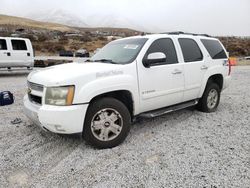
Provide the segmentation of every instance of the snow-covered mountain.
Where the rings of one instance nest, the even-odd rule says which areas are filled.
[[[65,11],[61,10],[49,10],[45,11],[41,11],[34,13],[32,13],[25,16],[34,20],[46,22],[57,23],[66,25],[76,27],[89,27],[81,18],[75,15]]]
[[[121,17],[112,15],[105,15],[101,16],[93,14],[93,15],[87,17],[85,21],[89,25],[93,27],[105,27],[122,28],[128,28],[137,30],[141,31],[145,31],[146,29],[138,23],[135,22],[131,19],[125,17]]]
[[[100,16],[101,15],[95,14],[94,14],[90,16],[80,17],[74,14],[68,12],[64,10],[60,10],[56,9],[57,10],[48,10],[31,13],[23,16],[38,21],[57,23],[70,26],[77,27],[103,27],[124,28],[128,28],[137,30],[142,31],[146,31],[148,30],[141,25],[140,25],[132,19],[126,18],[127,17],[116,16],[108,14]]]

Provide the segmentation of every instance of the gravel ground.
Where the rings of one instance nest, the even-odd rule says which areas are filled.
[[[15,93],[16,100],[15,105],[0,107],[0,187],[150,187],[207,187],[211,188],[220,187],[250,187],[250,66],[234,67],[232,81],[230,87],[222,93],[221,102],[217,112],[208,114],[199,112],[193,109],[187,109],[171,113],[164,116],[152,119],[145,119],[133,125],[130,133],[124,144],[112,149],[98,150],[86,145],[79,136],[64,136],[42,131],[39,127],[33,125],[22,113],[22,98],[25,92],[27,72],[14,73],[6,73],[0,72],[0,90],[9,90]],[[23,122],[17,125],[13,125],[9,122],[17,117],[21,118]]]

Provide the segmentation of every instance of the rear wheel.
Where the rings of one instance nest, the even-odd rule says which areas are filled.
[[[216,83],[208,83],[208,84],[204,92],[202,97],[199,101],[198,106],[197,106],[200,111],[207,112],[212,112],[216,111],[217,108],[219,104],[220,98],[220,93],[221,91],[219,87]]]
[[[124,104],[118,100],[111,98],[102,98],[91,103],[87,112],[84,125],[83,136],[86,141],[93,146],[99,148],[109,148],[114,147],[118,145],[124,141],[127,136],[130,129],[131,119],[130,114],[128,110]]]

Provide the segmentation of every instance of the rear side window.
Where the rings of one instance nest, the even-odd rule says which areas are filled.
[[[11,40],[13,50],[27,50],[26,42],[23,40]]]
[[[207,50],[210,55],[212,59],[223,59],[227,58],[227,56],[222,46],[219,42],[220,41],[215,40],[201,39],[201,41]]]
[[[178,39],[179,41],[179,43],[181,47],[184,59],[185,62],[189,62],[200,61],[203,59],[203,56],[200,49],[198,45],[194,40],[186,38],[182,38]]]
[[[147,55],[151,53],[157,52],[161,52],[165,54],[166,56],[166,63],[160,63],[163,64],[169,64],[178,63],[175,47],[173,43],[172,39],[166,38],[162,39],[159,39],[153,42],[149,48],[146,54]]]
[[[7,50],[7,47],[6,40],[2,39],[0,39],[0,50]]]

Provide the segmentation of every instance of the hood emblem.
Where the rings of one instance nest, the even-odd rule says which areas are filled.
[[[110,71],[104,72],[100,72],[96,73],[96,78],[105,77],[118,75],[122,75],[123,73],[123,71],[121,70],[112,70]]]

